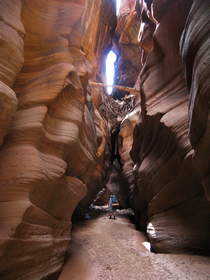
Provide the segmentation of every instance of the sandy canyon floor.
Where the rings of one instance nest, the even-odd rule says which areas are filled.
[[[152,253],[146,248],[149,244],[146,239],[143,233],[139,232],[126,216],[118,216],[115,221],[114,219],[111,220],[104,214],[96,218],[78,224],[73,228],[70,255],[58,280],[206,280],[210,280],[210,258],[206,257],[188,255],[164,254],[156,254]]]

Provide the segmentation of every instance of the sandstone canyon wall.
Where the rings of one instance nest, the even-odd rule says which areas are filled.
[[[210,20],[209,1],[194,1],[191,9],[189,15],[183,35],[181,45],[182,53],[185,65],[186,65],[186,74],[187,84],[190,92],[189,103],[189,135],[192,146],[194,150],[193,162],[202,179],[202,183],[206,192],[206,196],[210,201],[210,152],[209,148],[210,138],[210,109],[209,105],[210,99],[210,84],[209,80],[210,72],[210,48],[209,50],[210,41],[209,30]]]
[[[113,27],[115,15],[114,1],[74,1],[54,0],[50,1],[40,0],[36,1],[24,0],[0,1],[1,14],[0,18],[1,32],[0,78],[1,82],[0,106],[2,110],[0,120],[1,147],[0,154],[0,260],[0,279],[42,279],[60,270],[62,266],[70,238],[71,222],[71,216],[77,204],[86,194],[90,194],[94,188],[100,186],[105,178],[109,151],[108,139],[109,135],[108,123],[100,114],[97,108],[97,104],[88,100],[87,85],[89,77],[95,78],[99,70],[97,64],[104,49],[110,42],[110,32]]]
[[[151,21],[155,22],[147,8],[140,7],[139,17],[141,21],[140,29],[142,33],[139,42],[141,50],[143,63],[139,78],[140,85],[141,105],[128,115],[122,124],[119,139],[120,153],[123,164],[123,172],[129,183],[128,190],[130,201],[130,206],[134,209],[137,223],[146,231],[151,242],[153,250],[157,252],[176,252],[209,253],[210,249],[210,205],[206,198],[202,184],[207,188],[209,175],[209,131],[208,127],[209,101],[209,82],[207,64],[203,62],[209,60],[209,52],[206,47],[209,43],[209,31],[207,26],[209,22],[208,1],[199,2],[195,1],[165,1],[155,0],[152,7],[155,19],[159,22],[156,29]],[[180,48],[180,41],[182,37],[183,50],[186,66],[187,86]],[[200,179],[202,174],[205,179]]]

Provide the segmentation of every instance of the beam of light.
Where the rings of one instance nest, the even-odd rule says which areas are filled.
[[[121,0],[116,0],[116,15],[118,15],[119,14],[119,10],[121,5]]]
[[[109,85],[113,85],[115,72],[114,64],[116,60],[117,56],[116,55],[113,51],[110,51],[107,56],[106,61],[106,83]],[[112,92],[112,87],[108,87],[107,90],[107,92],[110,96]]]

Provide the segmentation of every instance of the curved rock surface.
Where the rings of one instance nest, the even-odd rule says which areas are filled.
[[[71,221],[72,214],[79,201],[87,194],[92,198],[92,189],[102,187],[106,174],[106,163],[109,157],[108,137],[109,131],[107,122],[100,114],[95,104],[88,102],[87,89],[88,79],[91,75],[95,77],[98,71],[95,63],[110,40],[109,31],[113,28],[111,25],[114,12],[113,2],[107,1],[59,1],[55,0],[49,1],[42,0],[34,1],[25,0],[21,1],[1,1],[1,39],[5,45],[1,45],[0,66],[1,92],[0,100],[4,111],[0,119],[1,143],[9,125],[9,130],[0,152],[0,226],[1,230],[0,251],[1,258],[0,265],[0,279],[22,279],[42,279],[59,271],[62,267],[67,247],[70,239]],[[100,16],[106,4],[109,8],[109,14],[100,26]],[[23,62],[23,37],[25,28],[24,49],[24,65]],[[13,90],[9,88],[14,84]],[[15,112],[18,100],[17,112]]]
[[[188,134],[189,122],[188,114],[189,92],[185,78],[183,65],[179,47],[182,34],[186,20],[187,24],[185,31],[188,35],[187,39],[191,38],[194,43],[193,34],[188,32],[189,21],[192,27],[196,19],[191,22],[193,10],[199,12],[199,9],[194,8],[190,11],[192,1],[164,1],[154,0],[153,5],[154,15],[159,24],[152,37],[153,45],[150,49],[146,48],[149,37],[143,34],[149,29],[145,28],[139,44],[147,55],[140,76],[141,108],[141,116],[140,121],[136,127],[134,118],[134,127],[130,117],[122,127],[120,132],[123,142],[121,149],[121,159],[125,158],[123,166],[124,174],[130,174],[127,178],[134,176],[134,183],[129,186],[130,202],[135,211],[137,221],[148,234],[154,250],[158,252],[184,252],[209,253],[210,247],[209,233],[210,229],[210,205],[204,194],[199,174],[195,168],[195,158],[192,157],[193,149],[190,143]],[[205,14],[201,25],[206,26],[207,18]],[[131,150],[131,156],[132,160],[129,167],[129,155],[127,151]],[[203,46],[209,43],[203,39]],[[151,19],[147,19],[144,24],[148,24]],[[204,83],[203,87],[205,92],[207,88]],[[188,64],[192,61],[189,57]],[[204,29],[204,35],[208,32]],[[194,3],[195,7],[199,4]]]
[[[209,146],[210,140],[210,109],[209,105],[210,99],[210,84],[209,80],[210,72],[210,48],[209,50],[210,41],[209,28],[210,22],[209,1],[194,1],[188,17],[182,39],[182,53],[186,67],[186,75],[188,86],[190,91],[189,110],[189,124],[190,128],[189,133],[191,143],[195,151],[193,159],[193,162],[196,168],[202,177],[202,182],[205,189],[208,200],[210,200],[210,156],[210,150]]]
[[[1,1],[0,4],[1,15],[0,16],[0,62],[0,107],[1,111],[0,120],[0,145],[2,145],[4,138],[17,107],[16,93],[11,89],[21,68],[23,64],[24,56],[23,43],[23,39],[25,32],[24,27],[21,20],[21,15],[22,2],[19,0],[13,0],[9,1]]]

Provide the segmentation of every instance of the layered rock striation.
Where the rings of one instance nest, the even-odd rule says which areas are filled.
[[[0,48],[1,52],[0,63],[0,107],[1,111],[0,120],[0,145],[2,145],[9,126],[12,119],[15,113],[17,106],[17,101],[16,94],[13,90],[12,87],[16,79],[16,77],[21,68],[23,64],[24,58],[24,46],[23,39],[25,34],[25,30],[23,24],[21,20],[21,15],[22,2],[18,0],[19,1],[1,1],[0,6],[1,11],[0,22]]]
[[[87,85],[90,77],[95,79],[99,70],[97,64],[103,51],[110,42],[110,32],[113,28],[115,13],[113,1],[46,1],[42,0],[34,1],[25,0],[21,1],[1,1],[1,42],[0,69],[1,91],[0,99],[3,112],[0,118],[1,147],[0,154],[0,252],[1,256],[0,267],[0,279],[43,279],[61,270],[70,239],[71,223],[71,216],[79,201],[86,196],[93,197],[94,188],[102,187],[106,176],[109,158],[109,130],[107,121],[102,117],[87,91]],[[101,15],[106,7],[108,12],[101,22]],[[90,202],[87,198],[85,205]]]
[[[208,253],[210,248],[209,232],[210,228],[210,205],[206,198],[202,184],[207,185],[209,165],[208,156],[203,154],[205,149],[207,152],[208,126],[207,118],[208,106],[208,81],[205,61],[208,61],[208,52],[205,51],[209,41],[207,34],[208,13],[202,13],[206,8],[207,2],[200,5],[195,1],[162,1],[154,0],[152,12],[148,11],[146,6],[139,6],[139,16],[141,23],[140,46],[142,50],[142,58],[143,66],[139,78],[140,86],[141,106],[130,114],[122,124],[119,141],[121,145],[120,152],[123,163],[123,172],[130,183],[128,189],[130,204],[136,213],[136,221],[147,233],[151,242],[153,250],[157,252],[174,252],[178,253],[186,251],[194,253]],[[194,155],[196,133],[202,130],[205,125],[206,131]],[[183,41],[183,51],[186,63],[187,83],[185,77],[185,73],[180,48],[181,37]],[[199,169],[206,175],[205,180],[201,180]],[[197,40],[193,39],[201,28],[203,30]],[[205,101],[205,109],[200,115],[197,110],[202,110]],[[157,28],[153,27],[157,20]],[[198,26],[196,19],[200,18]],[[192,90],[189,96],[189,86]],[[192,57],[196,57],[193,64]],[[202,122],[200,126],[196,120]],[[190,118],[188,113],[190,107]]]
[[[210,65],[210,53],[209,46],[210,42],[209,27],[210,22],[209,15],[210,15],[209,8],[209,1],[194,1],[182,36],[181,47],[183,58],[186,68],[186,74],[187,84],[190,92],[189,101],[189,136],[193,149],[194,147],[193,162],[195,167],[202,178],[202,183],[205,189],[206,196],[210,201],[210,153],[209,149],[210,135],[210,109],[209,105],[210,99],[210,84],[209,80],[210,70],[209,63]]]

